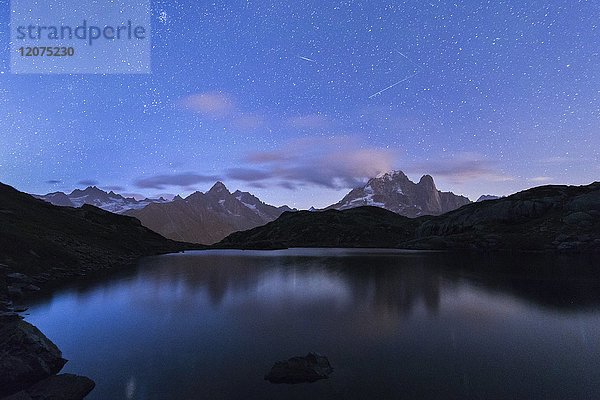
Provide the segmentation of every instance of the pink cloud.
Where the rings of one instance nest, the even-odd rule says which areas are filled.
[[[220,92],[209,92],[205,93],[193,94],[184,98],[181,102],[187,109],[215,118],[222,118],[235,111],[236,108],[234,103],[230,96]]]
[[[363,146],[358,139],[345,136],[329,137],[331,138],[315,137],[305,138],[292,141],[280,150],[269,152],[257,152],[248,154],[244,160],[250,164],[260,165],[260,167],[239,168],[228,171],[228,178],[258,183],[268,180],[274,180],[285,187],[294,188],[309,185],[313,185],[331,188],[340,188],[353,187],[367,179],[392,168],[398,156],[398,152],[387,149]]]

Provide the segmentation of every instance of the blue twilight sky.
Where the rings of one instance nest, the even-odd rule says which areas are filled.
[[[324,206],[339,200],[351,186],[384,170],[401,169],[414,180],[429,172],[440,189],[467,195],[473,200],[483,193],[504,194],[543,184],[586,184],[600,178],[600,2],[596,1],[331,1],[245,1],[152,0],[152,73],[147,75],[15,75],[10,73],[9,7],[4,1],[0,6],[0,180],[26,192],[68,191],[91,183],[121,192],[151,195],[206,190],[219,178],[232,190],[248,190],[271,204],[301,207]]]

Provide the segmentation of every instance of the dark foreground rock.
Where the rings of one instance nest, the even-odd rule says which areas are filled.
[[[314,353],[310,353],[305,357],[294,357],[284,361],[276,362],[269,373],[264,378],[272,383],[287,383],[292,384],[299,383],[314,382],[321,379],[327,379],[333,371],[327,357]]]
[[[95,384],[90,378],[69,374],[56,375],[67,362],[58,347],[34,326],[24,321],[21,316],[5,307],[0,307],[0,399],[5,400],[81,400],[94,388]]]
[[[24,321],[16,314],[6,313],[0,317],[0,397],[28,387],[41,380],[49,377],[59,372],[66,362],[60,350],[34,326]]]
[[[95,384],[90,378],[69,374],[61,374],[48,377],[27,389],[14,394],[1,400],[81,400],[94,389]]]

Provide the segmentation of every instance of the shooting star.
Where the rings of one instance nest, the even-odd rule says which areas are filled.
[[[417,75],[417,73],[415,73],[411,75],[407,77],[406,77],[399,81],[377,92],[370,96],[369,95],[369,99],[373,98],[394,87],[408,80]]]
[[[303,60],[304,60],[311,62],[315,62],[316,64],[316,61],[312,59],[306,57],[300,56],[298,55],[297,57]]]
[[[389,86],[370,96],[369,95],[369,99],[373,98],[390,89],[412,78],[420,72],[417,70],[412,75],[408,76],[397,82]],[[421,69],[422,67],[418,64],[413,61],[408,57],[404,54],[398,50],[395,51],[412,64],[417,67],[417,69]]]
[[[411,59],[403,53],[398,50],[396,50],[397,53],[407,60],[412,64],[419,69],[423,69],[423,67],[422,66]]]

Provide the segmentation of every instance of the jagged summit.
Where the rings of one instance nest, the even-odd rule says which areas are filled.
[[[478,202],[489,200],[495,200],[500,198],[502,197],[494,195],[486,194],[484,195],[482,195],[475,201]]]
[[[73,196],[92,195],[107,195],[107,193],[96,186],[89,186],[84,189],[85,190],[76,189],[71,192],[69,196]]]
[[[376,177],[371,179],[393,179],[399,177],[403,177],[407,179],[408,179],[404,173],[400,170],[389,170],[391,171],[387,171],[379,173]]]
[[[234,233],[218,244],[218,248],[266,249],[320,247],[433,249],[446,250],[461,250],[562,251],[593,252],[597,254],[600,249],[600,182],[584,186],[565,186],[551,185],[534,188],[492,201],[470,204],[437,217],[409,218],[375,207],[363,207],[340,211],[328,210],[316,213],[308,212],[286,213],[272,223],[247,231]]]
[[[329,207],[335,209],[341,210],[363,206],[375,206],[387,209],[405,216],[414,217],[422,215],[438,215],[458,208],[471,202],[468,198],[456,195],[450,192],[442,192],[437,190],[433,177],[429,175],[423,175],[417,184],[413,182],[401,171],[389,171],[372,178],[363,186],[352,190],[339,202]]]
[[[207,193],[207,194],[212,193],[218,193],[225,192],[228,194],[230,194],[229,190],[227,188],[222,182],[218,181],[211,187],[211,188]]]
[[[143,225],[169,238],[191,242],[207,244],[216,242],[235,231],[244,230],[259,226],[274,220],[284,212],[291,210],[288,206],[276,207],[266,204],[250,193],[237,190],[232,194],[222,182],[216,182],[207,192],[203,193],[198,191],[191,194],[184,199],[177,195],[172,202],[157,204],[138,210],[131,210],[126,213],[139,219]]]
[[[44,200],[58,206],[63,206],[80,207],[85,204],[89,204],[114,213],[122,213],[131,209],[140,209],[152,203],[163,203],[168,201],[163,198],[157,199],[146,199],[139,201],[132,197],[125,197],[112,191],[107,192],[95,186],[89,186],[83,190],[79,189],[73,190],[69,195],[62,192],[56,192],[43,195],[34,195],[34,197]]]
[[[430,175],[426,174],[421,177],[418,183],[420,185],[425,185],[434,189],[437,189],[435,185],[433,177]]]

